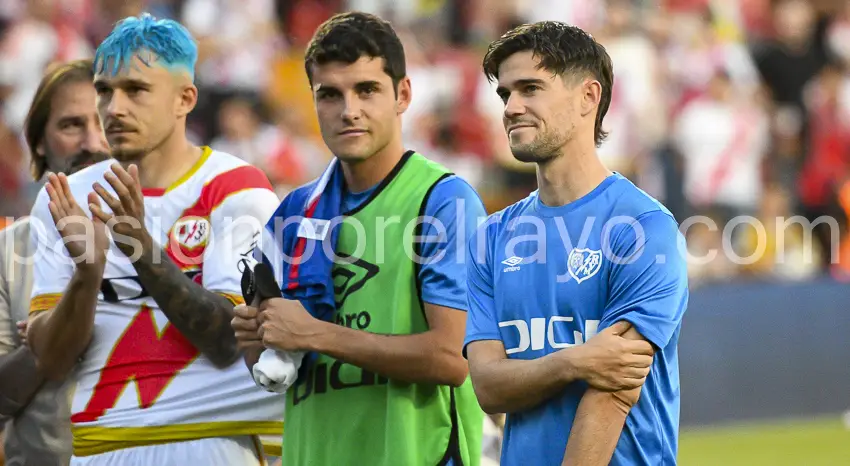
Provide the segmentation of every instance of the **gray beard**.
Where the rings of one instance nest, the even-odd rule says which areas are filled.
[[[109,154],[102,152],[96,152],[82,151],[72,156],[64,158],[54,156],[48,152],[45,156],[48,166],[48,170],[54,173],[62,173],[70,175],[87,167],[110,158]]]

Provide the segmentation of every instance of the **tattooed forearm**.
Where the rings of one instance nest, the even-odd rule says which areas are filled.
[[[231,324],[233,303],[223,296],[204,289],[182,273],[161,248],[154,246],[147,251],[153,250],[153,254],[143,254],[141,258],[134,263],[140,281],[172,324],[201,352],[214,364],[219,367],[227,367],[238,358],[237,343]]]

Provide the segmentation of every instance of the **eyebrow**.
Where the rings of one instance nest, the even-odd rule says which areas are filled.
[[[85,115],[65,115],[58,119],[56,124],[60,126],[70,123],[79,123],[85,120]]]
[[[338,91],[338,89],[333,86],[325,84],[314,84],[313,88],[315,92],[321,92]]]
[[[152,83],[140,79],[132,78],[119,78],[110,84],[107,80],[103,79],[95,79],[94,84],[95,88],[129,87],[133,86],[138,87],[150,87]]]
[[[378,81],[374,80],[367,80],[355,83],[353,86],[354,89],[361,89],[371,87],[380,87],[384,86]],[[314,86],[315,92],[334,92],[332,91],[341,92],[336,86],[325,84],[318,84]]]
[[[363,81],[356,83],[354,87],[355,89],[359,88],[370,87],[381,87],[381,83],[377,81],[373,80],[366,80],[368,81]]]
[[[514,81],[510,87],[520,87],[530,85],[545,85],[547,81],[537,78],[526,78]],[[499,86],[496,91],[496,92],[500,93],[509,91],[508,86]]]

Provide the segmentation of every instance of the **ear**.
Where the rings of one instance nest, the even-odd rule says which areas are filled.
[[[40,156],[41,157],[45,157],[45,151],[43,138],[42,137],[42,141],[38,143],[35,149],[36,154]]]
[[[184,117],[190,113],[196,106],[198,97],[198,88],[192,84],[188,84],[183,86],[178,95],[176,101],[176,113],[178,117]]]
[[[397,88],[396,109],[398,115],[403,114],[408,108],[412,99],[412,91],[410,77],[404,77],[399,83]]]
[[[591,79],[585,79],[581,86],[581,94],[582,98],[581,103],[581,115],[586,116],[596,111],[600,105],[602,94],[602,89],[601,85],[597,80]]]

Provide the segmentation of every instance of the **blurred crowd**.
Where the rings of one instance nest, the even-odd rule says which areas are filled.
[[[493,85],[484,78],[480,65],[487,43],[514,25],[541,20],[563,20],[591,32],[607,49],[614,62],[615,79],[612,103],[604,124],[610,135],[599,151],[607,164],[668,205],[687,234],[693,285],[740,277],[798,280],[824,274],[842,277],[850,273],[850,241],[845,238],[850,198],[850,0],[102,0],[2,0],[0,16],[0,217],[26,215],[39,185],[28,179],[28,158],[21,131],[27,108],[43,70],[56,60],[89,57],[117,20],[144,11],[183,22],[200,43],[196,78],[201,99],[189,122],[193,140],[242,157],[266,171],[281,195],[318,175],[331,156],[321,141],[303,66],[303,51],[316,26],[335,12],[353,9],[374,12],[393,22],[405,44],[414,100],[403,121],[407,146],[447,165],[477,188],[491,213],[535,190],[534,167],[513,161],[501,123],[502,104]]]

